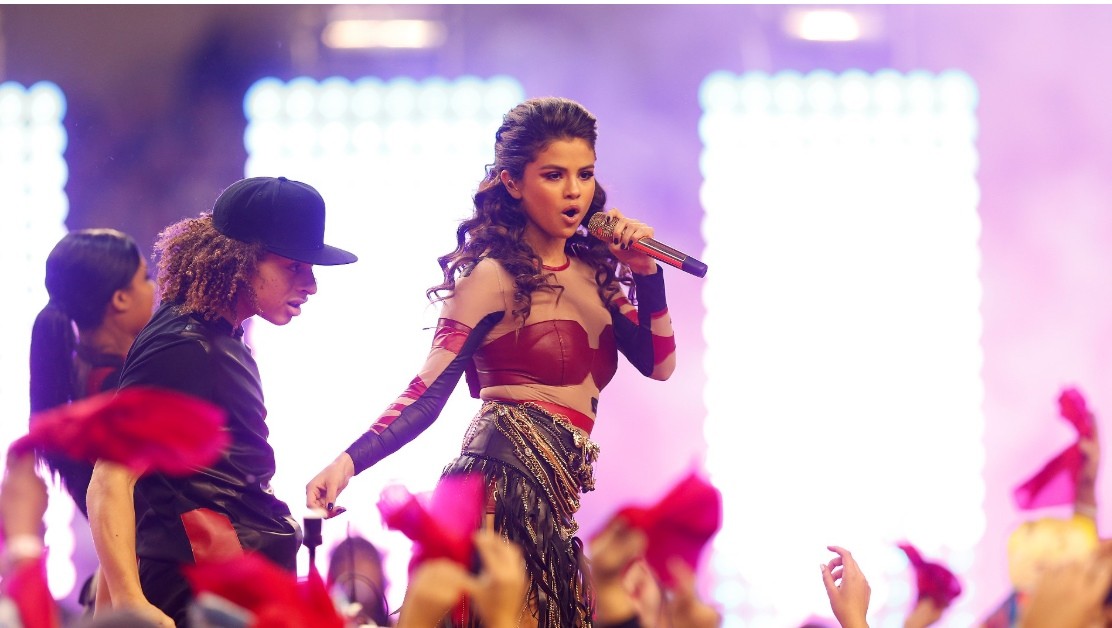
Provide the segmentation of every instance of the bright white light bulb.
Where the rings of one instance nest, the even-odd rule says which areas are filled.
[[[349,112],[349,104],[352,99],[351,92],[353,87],[349,80],[339,77],[332,77],[321,82],[319,87],[318,110],[323,119],[330,120],[339,120]]]
[[[33,123],[37,122],[55,126],[58,120],[64,119],[66,103],[63,93],[57,85],[43,80],[31,86],[27,93],[28,119]]]
[[[282,82],[275,78],[264,78],[253,84],[248,90],[245,96],[244,109],[246,116],[250,119],[260,122],[277,118],[283,114],[284,97],[283,93],[284,89]]]
[[[812,41],[843,42],[858,40],[862,34],[861,26],[856,16],[849,11],[838,9],[813,9],[793,12],[789,15],[789,31],[801,39]]]
[[[730,110],[737,104],[738,92],[736,85],[737,79],[735,74],[724,71],[711,73],[701,84],[699,90],[699,99],[702,109],[706,112],[713,112],[719,110]]]
[[[376,77],[365,77],[355,81],[350,107],[354,115],[360,119],[369,119],[377,117],[382,109],[383,95],[385,88],[381,80]]]
[[[474,116],[478,113],[483,103],[483,83],[478,77],[470,76],[464,76],[455,82],[451,96],[451,109],[462,118]]]
[[[285,94],[285,113],[291,120],[298,121],[305,120],[314,114],[317,109],[316,105],[318,92],[316,81],[305,77],[292,80]]]

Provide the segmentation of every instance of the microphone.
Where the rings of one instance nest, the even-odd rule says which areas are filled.
[[[320,546],[323,542],[322,533],[322,518],[320,514],[313,512],[303,518],[304,527],[303,534],[303,545],[308,548],[310,568],[315,566],[316,548]]]
[[[651,238],[645,237],[634,242],[631,248],[647,255],[654,259],[682,270],[697,277],[704,277],[708,268],[706,264],[673,248],[667,246]],[[607,242],[613,242],[613,220],[601,212],[596,212],[590,219],[587,226],[588,234]]]

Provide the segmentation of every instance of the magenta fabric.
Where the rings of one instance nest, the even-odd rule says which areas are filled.
[[[1018,508],[1027,510],[1053,506],[1073,504],[1076,496],[1076,485],[1079,474],[1084,464],[1084,455],[1078,443],[1074,443],[1051,459],[1033,476],[1024,482],[1014,490],[1014,498]],[[1060,415],[1068,421],[1077,431],[1079,440],[1093,436],[1094,418],[1081,393],[1075,387],[1062,390],[1058,400]]]
[[[106,392],[32,415],[30,432],[12,444],[8,453],[17,455],[36,449],[53,451],[78,460],[106,459],[125,465],[138,472],[154,471],[172,475],[187,475],[213,462],[228,443],[228,434],[223,431],[226,415],[222,409],[204,400],[183,393],[162,389],[134,387],[116,392]]]
[[[925,561],[915,547],[907,543],[903,543],[898,545],[906,554],[915,572],[918,592],[918,600],[931,599],[941,608],[947,608],[963,591],[960,582],[952,572],[940,563]]]
[[[1076,388],[1063,389],[1059,397],[1059,406],[1061,416],[1069,421],[1077,430],[1081,438],[1087,438],[1093,436],[1094,418],[1083,396]]]
[[[484,499],[484,486],[479,475],[451,476],[442,478],[429,498],[412,494],[402,486],[390,487],[383,491],[378,506],[387,527],[401,532],[414,542],[413,557],[410,564],[411,571],[424,560],[436,558],[447,558],[467,568],[471,567],[473,544],[472,536],[479,527]]]
[[[697,570],[699,558],[705,546],[720,528],[722,515],[721,495],[714,487],[696,473],[691,473],[677,484],[656,504],[646,507],[627,506],[619,510],[615,516],[624,519],[629,525],[644,532],[647,539],[646,560],[665,586],[671,588],[675,583],[667,564],[674,557],[681,559],[693,570]]]

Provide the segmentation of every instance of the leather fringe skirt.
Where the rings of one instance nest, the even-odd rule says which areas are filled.
[[[460,457],[445,467],[443,476],[478,473],[483,476],[488,495],[487,512],[493,513],[495,530],[503,537],[518,543],[524,551],[529,581],[530,600],[528,606],[536,615],[539,628],[591,627],[594,612],[591,585],[575,518],[580,505],[579,495],[594,489],[594,465],[600,450],[584,431],[572,425],[568,419],[529,402],[509,402],[487,401],[473,420],[464,439]],[[452,625],[478,626],[476,617],[452,617]]]

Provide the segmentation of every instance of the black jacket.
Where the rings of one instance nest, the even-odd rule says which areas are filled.
[[[249,348],[242,342],[242,329],[234,330],[228,320],[206,321],[198,315],[181,314],[175,304],[163,304],[137,338],[126,359],[120,379],[120,389],[140,385],[172,389],[205,399],[225,409],[231,444],[214,464],[187,477],[170,477],[155,473],[141,478],[136,485],[137,503],[145,503],[145,511],[137,511],[137,553],[139,557],[192,563],[199,548],[190,544],[181,515],[200,508],[228,517],[242,548],[259,552],[277,564],[294,571],[302,534],[287,505],[274,495],[269,483],[275,472],[275,455],[267,440],[269,434],[259,373]]]

